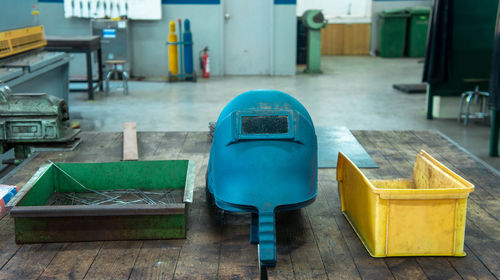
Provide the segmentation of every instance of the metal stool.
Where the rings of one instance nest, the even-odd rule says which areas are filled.
[[[120,73],[122,76],[124,92],[124,95],[128,95],[128,73],[124,70],[118,69],[119,64],[121,67],[121,69],[124,69],[124,66],[126,62],[126,60],[106,60],[105,63],[108,64],[113,64],[113,68],[109,71],[107,72],[106,77],[106,94],[108,97],[109,93],[109,82],[111,75],[112,75],[116,73]]]
[[[478,105],[481,101],[480,107],[481,105],[481,111],[473,113],[474,118],[485,118],[489,116],[488,112],[487,101],[489,96],[490,96],[489,92],[484,92],[479,90],[479,85],[476,85],[474,91],[467,91],[462,93],[460,101],[459,109],[458,122],[460,123],[463,116],[464,119],[464,125],[467,126],[470,115],[470,104],[472,99],[474,98],[474,102]],[[463,113],[463,107],[464,99],[466,103],[465,113]]]

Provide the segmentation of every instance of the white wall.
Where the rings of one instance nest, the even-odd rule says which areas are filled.
[[[297,0],[297,16],[301,16],[305,10],[312,9],[321,9],[323,13],[327,19],[332,19],[336,17],[341,17],[347,15],[357,17],[370,17],[371,0]]]
[[[142,76],[166,76],[168,69],[168,53],[166,44],[170,21],[175,21],[179,18],[183,19],[188,18],[191,22],[191,30],[194,42],[193,47],[194,69],[199,72],[200,70],[198,55],[205,46],[209,47],[211,75],[223,75],[222,70],[221,31],[222,17],[220,5],[164,5],[162,7],[162,20],[158,21],[133,21],[131,26],[132,32],[132,45],[134,56],[134,71]]]
[[[33,16],[32,15],[32,6],[37,4],[37,0],[25,0],[21,1],[17,0],[0,0],[0,32],[6,30],[20,28],[30,26],[36,24]]]
[[[131,29],[133,60],[133,75],[150,77],[161,76],[166,76],[168,72],[168,55],[166,43],[168,32],[168,21],[189,18],[191,22],[191,29],[193,37],[194,68],[199,72],[198,52],[207,45],[210,49],[211,61],[211,74],[216,76],[222,74],[221,57],[221,30],[220,26],[221,20],[220,5],[190,5],[162,4],[162,20],[148,21],[132,21],[130,25]],[[89,19],[64,18],[62,3],[51,3],[39,2],[40,21],[44,26],[47,35],[91,35]],[[75,58],[70,64],[70,75],[85,75],[85,61],[83,55],[75,54]]]
[[[274,75],[295,75],[296,71],[297,33],[297,21],[295,13],[296,9],[296,5],[274,5],[274,26],[273,55],[272,55],[274,62],[272,73]]]
[[[222,4],[162,4],[162,19],[154,21],[132,21],[130,25],[132,41],[133,61],[133,75],[151,77],[166,76],[168,72],[168,52],[165,43],[167,39],[169,21],[173,20],[189,18],[191,22],[191,28],[193,39],[194,66],[196,71],[200,72],[198,54],[201,49],[208,45],[210,52],[211,74],[215,76],[223,75],[222,30],[223,19],[222,10]],[[271,49],[273,62],[272,75],[295,75],[296,45],[296,6],[293,2],[289,4],[274,5],[274,36]],[[63,2],[39,2],[40,16],[40,21],[44,26],[47,35],[89,35],[91,32],[89,19],[64,18]],[[75,58],[70,64],[70,75],[85,75],[85,64],[84,55],[75,54]]]

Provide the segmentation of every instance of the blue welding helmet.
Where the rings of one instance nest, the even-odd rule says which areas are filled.
[[[259,215],[259,223],[267,216],[272,222],[274,232],[274,214],[276,210],[287,210],[300,208],[313,202],[317,194],[317,141],[313,123],[307,111],[296,99],[285,93],[273,90],[254,90],[242,94],[233,99],[222,111],[217,121],[211,149],[207,174],[207,186],[209,194],[213,196],[217,206],[223,210],[251,212]],[[254,240],[260,244],[260,262],[265,265],[274,265],[276,261],[276,252],[272,253],[262,246],[262,237],[259,233],[259,240]]]

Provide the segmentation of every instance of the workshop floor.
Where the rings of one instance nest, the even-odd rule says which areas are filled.
[[[354,130],[418,130],[437,129],[468,150],[497,169],[500,169],[500,158],[492,158],[488,156],[490,130],[487,125],[471,122],[468,127],[457,123],[456,119],[437,119],[429,121],[425,119],[426,101],[425,94],[406,94],[392,89],[392,83],[416,83],[420,82],[423,65],[416,59],[385,59],[374,57],[327,56],[322,59],[323,74],[317,75],[298,74],[294,76],[275,77],[265,76],[244,76],[212,77],[208,80],[200,79],[197,83],[185,82],[170,83],[162,82],[129,82],[129,96],[123,96],[120,88],[121,82],[111,82],[112,92],[107,98],[102,92],[97,94],[95,101],[88,101],[85,93],[71,93],[69,102],[72,120],[80,122],[83,131],[121,131],[125,121],[136,121],[138,131],[191,131],[208,130],[208,121],[216,121],[221,110],[233,97],[247,90],[263,88],[281,90],[294,96],[307,108],[316,126],[344,126]]]

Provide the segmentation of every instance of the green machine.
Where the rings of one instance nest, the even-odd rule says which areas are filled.
[[[12,94],[6,85],[0,88],[0,153],[14,146],[16,158],[24,158],[29,155],[31,146],[50,143],[62,143],[72,141],[80,131],[79,129],[72,129],[69,120],[68,106],[64,100],[42,93],[28,93]]]
[[[324,16],[320,10],[306,10],[302,16],[302,21],[307,29],[307,64],[305,72],[310,73],[321,73],[320,63],[321,61],[321,28],[325,27],[327,23]]]

